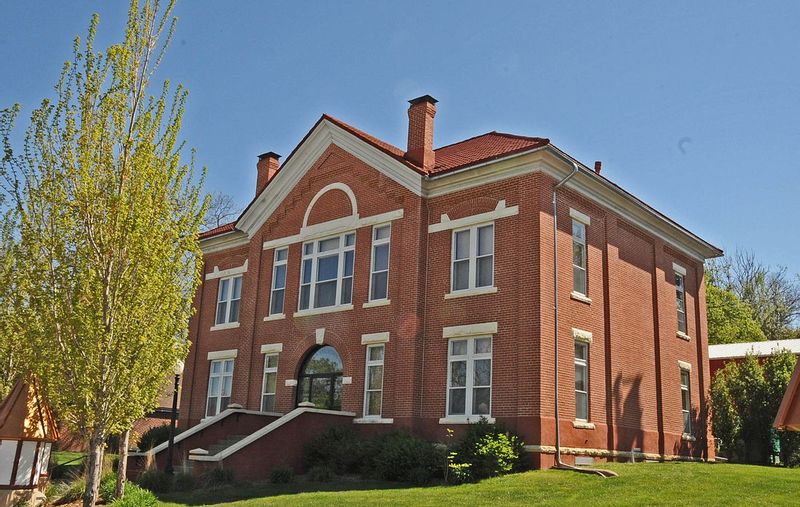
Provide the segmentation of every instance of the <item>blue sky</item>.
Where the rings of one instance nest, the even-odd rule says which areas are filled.
[[[800,273],[800,235],[795,224],[800,206],[800,7],[797,2],[373,2],[214,2],[182,0],[176,12],[180,19],[175,40],[159,73],[191,90],[183,135],[208,170],[206,190],[230,193],[244,206],[254,192],[256,154],[272,150],[286,156],[324,111],[399,146],[405,146],[407,100],[427,92],[439,100],[435,136],[437,147],[491,130],[546,137],[587,164],[602,159],[605,175],[709,241],[728,250],[750,248],[762,259]],[[62,64],[70,55],[72,37],[85,34],[91,12],[101,13],[100,44],[120,39],[126,15],[126,2],[28,0],[2,3],[0,19],[0,108],[20,102],[26,114],[51,91]]]

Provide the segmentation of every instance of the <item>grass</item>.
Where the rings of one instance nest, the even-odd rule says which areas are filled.
[[[61,464],[66,463],[80,457],[85,456],[85,452],[63,451],[53,451],[51,455],[51,463],[57,465]]]
[[[273,506],[392,505],[419,507],[445,505],[612,505],[800,505],[800,469],[789,469],[728,464],[679,463],[648,463],[644,464],[607,464],[602,467],[616,471],[620,477],[605,479],[595,476],[555,470],[534,471],[487,480],[477,484],[415,488],[383,483],[342,482],[326,484],[300,483],[285,485],[257,484],[229,487],[212,491],[199,491],[161,495],[161,505],[170,506],[228,504],[239,507]],[[308,492],[316,487],[336,490]]]

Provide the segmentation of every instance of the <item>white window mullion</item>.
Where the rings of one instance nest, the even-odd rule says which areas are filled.
[[[478,228],[473,228],[470,233],[469,260],[469,287],[472,288],[476,287],[477,275],[476,277],[477,269],[477,255],[478,233]]]

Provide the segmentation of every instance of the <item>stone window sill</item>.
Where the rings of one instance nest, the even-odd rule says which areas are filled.
[[[371,417],[364,417],[362,418],[357,418],[353,420],[353,424],[393,424],[393,418]]]
[[[487,422],[491,424],[495,423],[495,419],[489,416],[450,416],[439,419],[439,424],[474,424],[480,421],[482,417],[487,420]]]
[[[571,299],[578,301],[583,303],[590,304],[593,302],[590,298],[583,294],[575,291],[572,291],[570,295]]]
[[[266,321],[274,321],[283,319],[286,317],[285,313],[280,313],[278,314],[274,314],[266,316],[263,320]]]
[[[388,299],[383,299],[385,300],[379,300],[371,301],[367,302],[362,305],[362,308],[371,308],[375,307],[386,306],[390,304],[392,302]]]
[[[229,322],[231,323],[226,323],[215,325],[210,328],[210,331],[216,331],[228,329],[232,329],[240,327],[240,323],[238,322]]]
[[[575,420],[573,422],[573,427],[576,428],[581,429],[594,430],[595,428],[595,424],[587,421]]]
[[[498,288],[494,286],[489,287],[483,287],[461,290],[448,293],[444,295],[444,300],[451,299],[480,295],[489,294],[493,294],[497,292]]]
[[[328,307],[301,310],[294,313],[292,317],[302,317],[323,314],[352,310],[355,307],[351,304],[346,304],[348,305],[343,305]]]
[[[690,336],[685,333],[678,331],[676,334],[678,338],[680,338],[686,341],[690,341],[691,340]]]
[[[684,441],[688,441],[692,442],[696,441],[696,440],[695,436],[691,434],[683,433],[681,439]]]

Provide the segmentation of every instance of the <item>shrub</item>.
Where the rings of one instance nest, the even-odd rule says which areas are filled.
[[[367,463],[376,478],[392,481],[409,482],[417,484],[423,484],[429,482],[435,477],[442,475],[444,463],[444,451],[431,443],[420,439],[410,434],[398,431],[383,435],[376,438]]]
[[[143,488],[156,493],[164,493],[170,490],[172,479],[168,474],[163,471],[153,468],[146,470],[138,477],[137,482],[138,485]]]
[[[196,488],[197,484],[196,478],[192,475],[187,473],[176,473],[174,477],[172,487],[173,491],[188,491],[192,490]]]
[[[330,468],[332,472],[339,474],[357,473],[363,465],[365,448],[363,439],[358,436],[352,428],[340,426],[332,426],[318,434],[306,445],[306,467],[311,468],[318,466],[324,466]]]
[[[234,483],[234,474],[232,469],[214,468],[207,471],[203,476],[203,482],[209,488],[216,488]]]
[[[307,470],[307,477],[309,481],[316,482],[330,482],[333,478],[333,473],[332,469],[328,466],[324,465],[316,465]]]
[[[134,484],[128,484],[125,489],[125,493],[123,499],[118,499],[111,503],[111,507],[155,507],[157,504],[157,499],[153,493]]]
[[[81,499],[86,486],[86,482],[85,477],[79,477],[72,481],[64,491],[60,495],[54,503],[61,504],[75,502]]]
[[[115,473],[108,473],[101,478],[101,482],[99,488],[99,495],[100,499],[106,503],[110,503],[115,497],[117,476]]]
[[[524,457],[524,443],[517,435],[499,426],[488,423],[484,417],[478,423],[470,425],[465,433],[452,449],[448,456],[448,466],[451,473],[453,482],[476,481],[490,477],[523,470],[525,466]]]
[[[163,425],[154,427],[144,432],[137,443],[137,447],[143,451],[149,450],[158,445],[164,442],[167,442],[169,438],[170,428],[170,424],[165,424]],[[175,428],[175,434],[176,436],[181,433],[181,429]]]
[[[274,484],[285,484],[289,483],[293,480],[294,474],[293,470],[289,468],[285,467],[279,467],[272,470],[270,474],[270,482]]]

